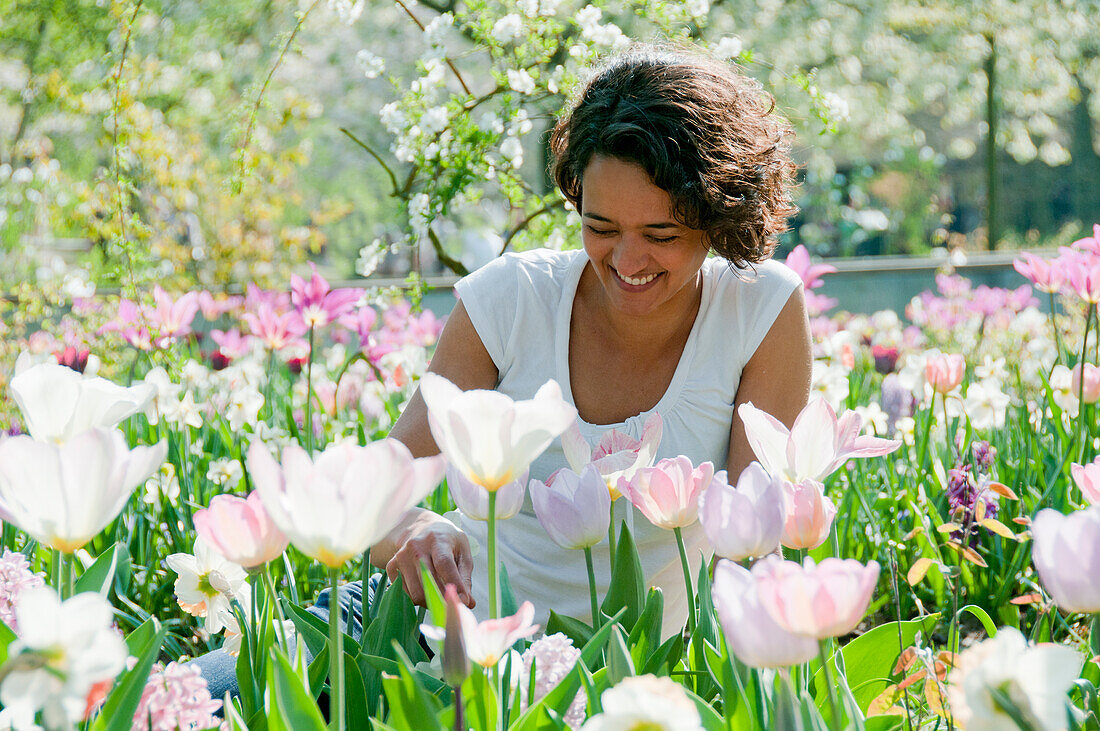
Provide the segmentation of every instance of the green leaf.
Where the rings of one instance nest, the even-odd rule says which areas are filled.
[[[497,717],[498,709],[497,694],[480,666],[474,666],[471,673],[463,683],[462,688],[462,696],[465,704],[466,718],[467,725],[478,731],[495,731],[497,727]]]
[[[571,617],[558,614],[551,609],[546,628],[546,635],[562,633],[572,640],[575,646],[580,647],[587,643],[593,635],[593,629],[581,620]]]
[[[378,672],[393,675],[397,675],[399,671],[399,663],[391,659],[362,653],[357,657],[361,669],[368,667]],[[437,696],[443,692],[449,687],[441,680],[414,668],[413,672],[417,679],[428,691]],[[367,673],[363,673],[364,678]]]
[[[621,622],[628,631],[632,630],[641,614],[645,599],[644,576],[636,546],[628,527],[623,522],[616,549],[615,564],[612,571],[609,590],[601,607],[601,612],[608,616],[616,614],[620,609],[624,610]]]
[[[308,674],[310,693],[315,699],[319,697],[323,689],[329,669],[328,657],[329,649],[327,645],[314,658],[308,668]]]
[[[14,631],[9,628],[6,624],[0,621],[0,667],[7,661],[9,654],[9,648],[11,644],[16,638]]]
[[[325,721],[315,700],[301,679],[293,670],[287,657],[277,648],[273,648],[269,654],[269,661],[267,665],[267,685],[270,692],[271,707],[268,714],[268,726],[271,731],[326,731]]]
[[[979,620],[983,626],[989,638],[995,637],[997,633],[997,628],[996,624],[985,610],[977,605],[971,604],[963,607],[959,610],[956,616],[960,618],[963,612],[967,612]]]
[[[435,729],[442,731],[437,715],[440,707],[437,699],[426,691],[418,682],[411,670],[411,661],[395,642],[394,651],[399,655],[398,676],[385,676],[382,680],[383,688],[390,705],[390,715],[387,721],[394,727],[429,731]]]
[[[136,628],[127,636],[125,641],[129,655],[135,656],[139,656],[142,650],[158,631],[159,623],[154,619],[150,618]]]
[[[669,638],[650,655],[645,664],[642,674],[660,674],[660,668],[665,665],[672,666],[679,662],[683,652],[683,637],[678,633]]]
[[[728,727],[726,722],[715,710],[708,702],[685,687],[684,691],[695,704],[699,712],[703,727],[707,731],[726,731]]]
[[[500,612],[500,617],[513,616],[518,610],[518,604],[511,586],[507,567],[501,562],[499,575],[500,591],[501,595]]]
[[[347,728],[352,729],[362,729],[369,728],[370,718],[367,700],[365,683],[355,656],[345,652],[344,658],[343,681],[345,688],[345,701]]]
[[[663,617],[663,591],[657,587],[650,587],[642,613],[629,634],[628,644],[635,667],[641,667],[645,665],[651,654],[660,644],[660,635]]]
[[[283,605],[287,616],[293,622],[298,633],[313,656],[317,657],[328,643],[329,623],[301,607],[284,601]],[[349,635],[344,632],[344,647],[356,647],[358,643]]]
[[[614,685],[620,682],[623,678],[636,675],[635,668],[626,642],[626,638],[620,626],[615,624],[611,633],[606,651],[607,659],[607,673],[610,683]]]
[[[107,598],[112,585],[119,556],[120,548],[125,548],[119,543],[114,543],[111,548],[99,555],[95,561],[76,581],[74,587],[74,593],[96,592]]]
[[[123,674],[113,690],[109,695],[96,721],[95,728],[101,728],[107,731],[129,731],[133,723],[133,718],[141,698],[152,666],[159,654],[160,648],[167,631],[165,627],[160,627],[143,645],[137,654],[138,660],[134,667]]]

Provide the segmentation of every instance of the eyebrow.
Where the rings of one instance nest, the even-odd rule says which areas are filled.
[[[677,229],[681,226],[673,222],[664,221],[641,225],[641,228],[656,229]],[[608,223],[615,223],[610,219],[595,213],[585,212],[582,217]]]

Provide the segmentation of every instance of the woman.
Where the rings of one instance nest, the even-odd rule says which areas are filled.
[[[461,299],[448,320],[429,368],[465,389],[497,389],[514,398],[528,398],[550,377],[578,410],[582,434],[591,441],[611,426],[638,438],[645,417],[657,410],[665,421],[659,458],[685,454],[696,464],[708,460],[735,477],[753,458],[735,409],[749,400],[789,425],[808,400],[811,366],[809,327],[798,277],[769,258],[791,212],[792,164],[788,156],[789,131],[757,84],[724,64],[687,53],[640,47],[600,67],[552,133],[553,177],[582,220],[584,252],[530,252],[502,257],[457,284]],[[370,556],[393,577],[400,571],[412,600],[424,602],[417,564],[425,561],[440,585],[455,584],[467,605],[485,604],[485,576],[474,575],[469,536],[484,542],[484,524],[416,509]],[[538,526],[528,503],[521,515],[500,524],[499,550],[518,598],[532,600],[539,609],[586,617],[588,594],[582,553],[557,549]],[[686,606],[677,551],[671,537],[641,520],[633,526],[648,581],[666,591],[666,618],[682,621]],[[422,398],[416,393],[390,433],[419,456],[437,453]],[[566,462],[557,443],[532,466],[531,477],[543,479]],[[696,562],[705,547],[701,531],[688,531],[689,554]],[[632,510],[616,507],[632,523]],[[597,579],[607,586],[607,569]]]

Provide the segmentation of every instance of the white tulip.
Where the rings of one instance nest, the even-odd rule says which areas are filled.
[[[128,652],[121,635],[113,626],[113,609],[99,593],[82,593],[62,602],[54,591],[46,586],[25,591],[16,607],[20,636],[9,648],[9,664],[13,669],[0,684],[0,701],[5,707],[0,714],[0,725],[16,728],[36,727],[25,725],[41,709],[45,728],[70,728],[84,718],[89,694],[95,684],[111,680],[124,669]],[[27,662],[20,662],[19,657],[25,657]]]
[[[553,440],[564,432],[577,416],[576,409],[563,400],[560,387],[553,379],[543,385],[530,400],[514,401],[505,394],[489,390],[461,390],[447,379],[428,372],[421,380],[420,391],[427,406],[431,432],[442,453],[466,478],[490,491],[495,491],[520,477]]]
[[[49,363],[43,363],[24,370],[11,379],[10,386],[14,398],[20,409],[29,434],[36,439],[43,441],[64,442],[93,427],[113,427],[123,420],[143,409],[154,394],[153,387],[143,383],[127,388],[100,377],[87,378],[67,367]]]
[[[116,429],[93,428],[76,435],[62,444],[38,441],[26,436],[17,436],[0,441],[0,519],[13,523],[42,543],[62,552],[72,552],[82,547],[109,524],[122,510],[134,489],[157,471],[166,458],[167,443],[129,449],[120,431]]]
[[[283,450],[281,467],[262,443],[254,442],[248,452],[247,465],[252,481],[273,521],[300,551],[331,568],[337,568],[379,541],[396,526],[405,513],[423,499],[442,479],[446,461],[440,456],[415,459],[406,447],[395,439],[386,438],[364,446],[343,442],[331,445],[313,461],[301,447],[290,445]]]

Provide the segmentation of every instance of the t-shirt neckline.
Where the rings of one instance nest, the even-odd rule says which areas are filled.
[[[703,284],[700,306],[672,377],[666,390],[655,406],[619,422],[604,424],[591,424],[578,415],[577,420],[582,427],[601,430],[622,427],[634,421],[642,420],[655,411],[664,417],[677,402],[694,358],[698,334],[710,303],[710,289],[713,285],[713,279],[710,275],[709,260],[705,260],[701,268]],[[581,249],[574,257],[565,279],[557,312],[556,332],[565,334],[557,339],[556,348],[557,371],[563,394],[571,405],[576,406],[573,396],[568,356],[568,352],[571,335],[571,314],[579,282],[589,258]]]

